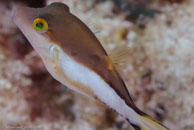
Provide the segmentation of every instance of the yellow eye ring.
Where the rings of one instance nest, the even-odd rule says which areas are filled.
[[[48,24],[46,20],[42,18],[35,18],[33,22],[33,27],[35,30],[43,33],[47,31],[48,29]]]

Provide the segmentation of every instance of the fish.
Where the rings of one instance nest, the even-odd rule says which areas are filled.
[[[129,93],[125,84],[118,71],[116,66],[114,64],[114,60],[118,64],[118,60],[111,59],[111,57],[105,50],[100,42],[95,35],[88,26],[72,13],[67,5],[59,2],[55,2],[45,7],[40,8],[20,7],[15,8],[12,13],[12,17],[15,24],[19,28],[35,50],[40,56],[45,66],[48,71],[54,78],[62,84],[73,90],[86,96],[90,99],[94,99],[99,101],[105,104],[112,109],[122,116],[137,130],[167,130],[169,129],[157,121],[147,114],[141,111],[135,104]],[[122,53],[122,49],[120,49],[120,54]],[[119,54],[118,50],[117,53]]]

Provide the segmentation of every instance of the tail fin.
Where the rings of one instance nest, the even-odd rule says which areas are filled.
[[[151,117],[147,116],[141,116],[142,122],[140,124],[141,130],[170,130],[164,126],[153,119]]]

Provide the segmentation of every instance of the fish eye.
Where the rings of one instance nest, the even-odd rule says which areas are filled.
[[[48,29],[48,24],[46,20],[42,18],[35,18],[33,22],[33,28],[37,31],[42,32],[40,33],[45,33]]]

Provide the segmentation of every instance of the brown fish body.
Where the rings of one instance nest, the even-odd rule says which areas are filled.
[[[99,41],[89,28],[85,24],[72,14],[70,13],[69,9],[66,5],[59,3],[54,3],[47,7],[37,9],[23,8],[17,10],[14,16],[15,22],[22,31],[32,45],[39,54],[48,70],[55,79],[59,81],[63,84],[73,89],[91,96],[98,99],[103,102],[123,116],[137,129],[166,130],[166,128],[156,122],[152,121],[152,119],[146,118],[147,116],[136,107],[132,100],[124,83],[104,49]],[[51,28],[50,30],[46,31],[46,33],[40,33],[34,30],[32,26],[32,22],[34,18],[40,18],[46,20]],[[24,22],[24,27],[23,25],[19,22]]]
[[[54,19],[57,20],[52,22],[55,23],[58,21],[58,26],[52,30],[56,30],[58,31],[53,31],[53,39],[54,41],[58,41],[57,43],[64,51],[67,54],[81,64],[85,66],[94,71],[102,77],[125,101],[130,107],[136,108],[132,100],[131,99],[129,94],[123,81],[110,60],[107,60],[108,56],[98,39],[96,37],[88,27],[76,17],[73,14],[69,13],[65,13],[58,17],[59,19]],[[68,18],[68,19],[59,20],[61,17]],[[63,30],[64,22],[66,26],[65,29],[64,28]]]

